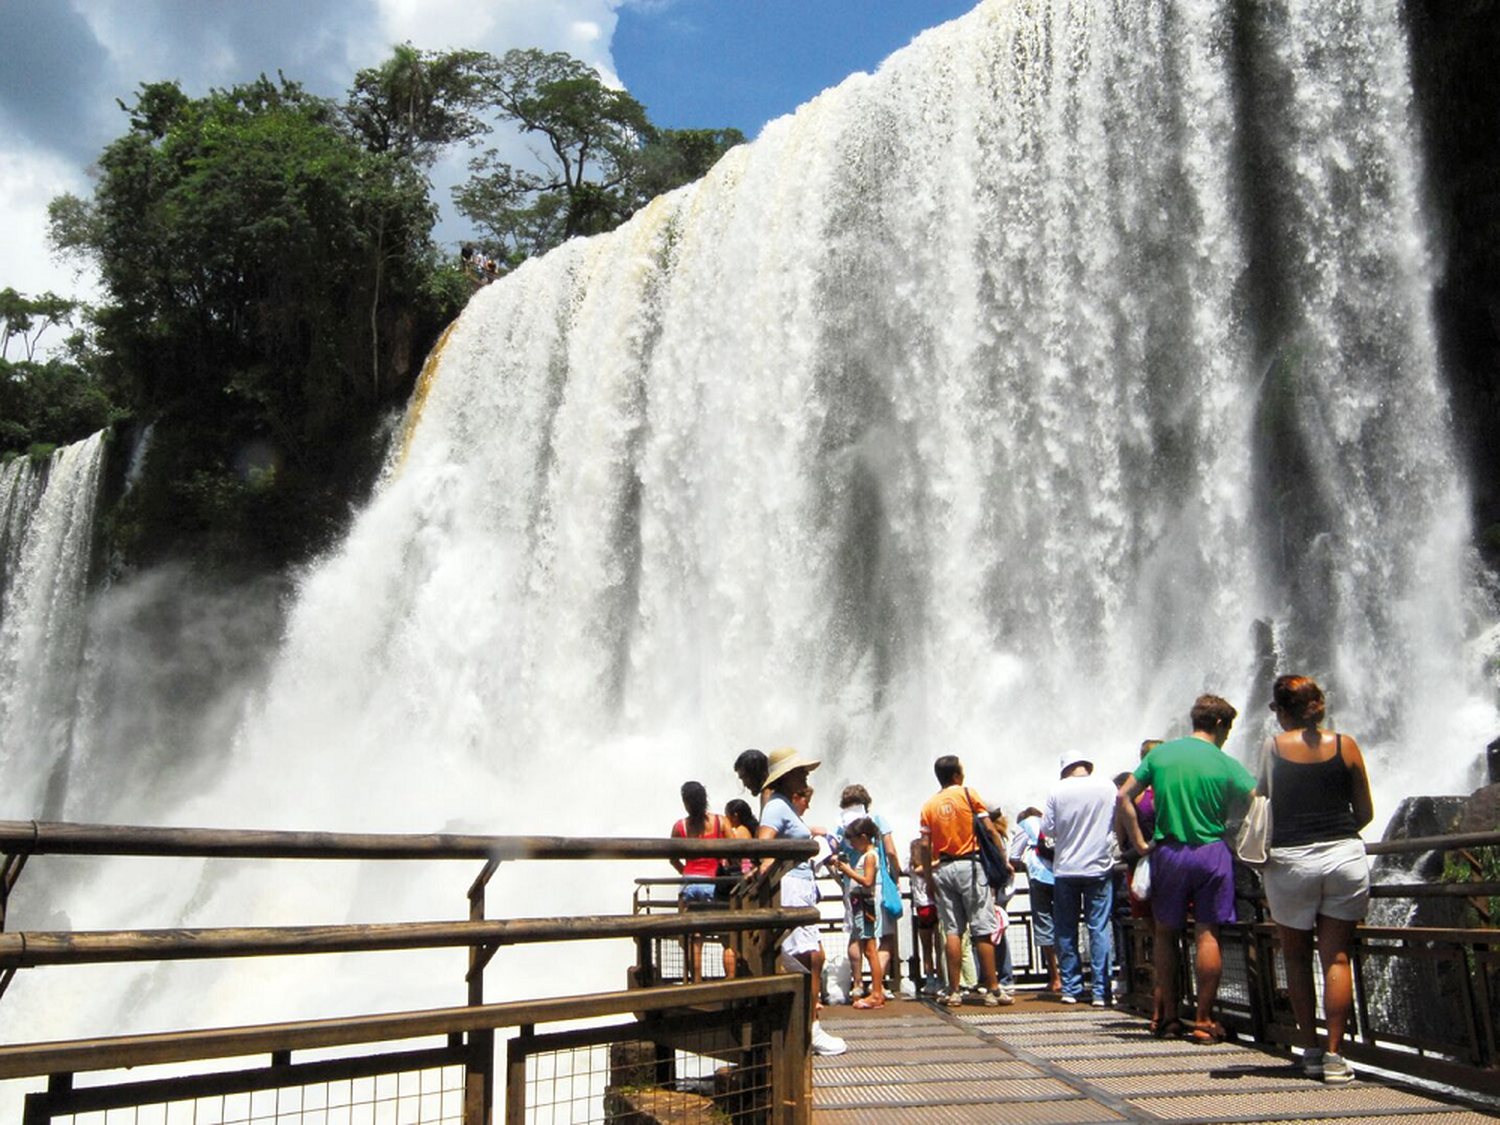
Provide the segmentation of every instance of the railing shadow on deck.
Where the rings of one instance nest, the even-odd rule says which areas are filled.
[[[87,964],[457,947],[470,949],[466,1006],[253,1026],[0,1046],[0,1079],[47,1077],[48,1089],[27,1096],[25,1125],[41,1125],[91,1112],[209,1102],[220,1119],[239,1098],[247,1120],[305,1120],[304,1114],[395,1111],[403,1120],[487,1125],[500,1089],[494,1056],[497,1030],[520,1029],[506,1046],[503,1113],[507,1125],[603,1101],[605,1117],[625,1117],[643,1105],[748,1125],[803,1125],[810,1120],[810,978],[775,973],[777,939],[787,928],[816,921],[816,909],[779,907],[779,881],[785,870],[816,851],[807,841],[701,840],[312,833],[0,822],[0,998],[21,970]],[[463,921],[359,925],[25,933],[4,932],[5,909],[29,860],[44,855],[325,860],[480,861]],[[497,920],[485,918],[485,889],[501,861],[684,859],[772,859],[767,871],[738,882],[717,910],[667,915],[605,915]],[[637,949],[627,990],[511,1003],[484,1002],[484,969],[503,945],[629,938]],[[655,968],[655,943],[709,932],[726,936],[751,975],[744,979],[664,987]],[[195,1064],[269,1054],[269,1065],[124,1083],[75,1086],[75,1076],[154,1064]],[[539,1026],[625,1016],[606,1026],[538,1034]],[[332,1048],[362,1052],[319,1061],[293,1062],[293,1053]],[[442,1039],[440,1047],[398,1050],[393,1045],[427,1036]],[[708,1074],[681,1074],[686,1065],[709,1068]]]

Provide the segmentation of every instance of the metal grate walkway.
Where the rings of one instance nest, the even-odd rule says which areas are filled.
[[[823,1026],[849,1043],[845,1055],[815,1060],[813,1097],[815,1125],[1093,1125],[1111,1122],[1235,1122],[1349,1125],[1474,1125],[1500,1121],[1500,1117],[1381,1080],[1358,1079],[1345,1087],[1330,1087],[1303,1077],[1284,1057],[1230,1043],[1208,1046],[1152,1038],[1143,1019],[1122,1012],[1067,1006],[1022,993],[1014,1007],[995,1009],[972,1005],[950,1011],[922,1002],[893,1002],[877,1013],[825,1008]]]

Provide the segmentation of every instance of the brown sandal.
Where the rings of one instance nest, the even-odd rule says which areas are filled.
[[[1161,1021],[1153,1020],[1149,1026],[1151,1034],[1158,1038],[1177,1038],[1183,1036],[1187,1030],[1187,1026],[1181,1019],[1174,1018]]]

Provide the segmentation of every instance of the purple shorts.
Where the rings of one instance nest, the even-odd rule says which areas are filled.
[[[1190,904],[1197,922],[1217,925],[1236,921],[1235,906],[1233,856],[1226,842],[1221,841],[1200,845],[1191,845],[1162,840],[1150,851],[1151,877],[1150,899],[1154,921],[1173,929],[1184,927]]]

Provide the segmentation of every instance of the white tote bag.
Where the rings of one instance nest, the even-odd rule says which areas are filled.
[[[1238,861],[1254,868],[1262,866],[1268,861],[1272,826],[1272,816],[1270,799],[1272,763],[1274,752],[1274,739],[1268,739],[1264,747],[1258,786],[1264,789],[1251,799],[1250,805],[1234,836],[1233,849]]]

